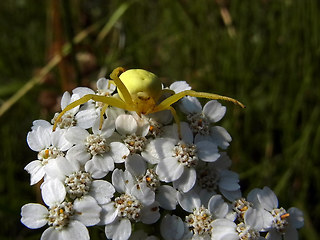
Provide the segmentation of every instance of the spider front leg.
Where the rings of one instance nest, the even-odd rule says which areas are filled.
[[[181,138],[181,132],[180,121],[177,115],[175,110],[171,105],[173,104],[182,98],[186,96],[188,96],[204,98],[216,100],[223,100],[232,102],[237,105],[238,105],[243,108],[245,108],[245,106],[240,102],[232,98],[215,94],[208,93],[202,92],[198,92],[191,90],[186,90],[179,93],[177,93],[167,98],[154,108],[151,113],[157,112],[165,110],[170,110],[177,124],[179,137]]]
[[[89,100],[93,100],[97,102],[101,102],[106,104],[109,105],[120,108],[130,111],[132,111],[134,110],[131,105],[130,105],[126,103],[120,99],[113,97],[103,96],[92,94],[88,94],[66,106],[58,116],[55,121],[53,126],[53,130],[54,132],[56,128],[59,121],[61,121],[62,116],[68,111],[76,107],[89,101]]]
[[[157,112],[169,109],[170,106],[182,98],[186,96],[190,96],[194,97],[205,98],[215,100],[223,100],[232,102],[237,105],[238,105],[243,108],[245,108],[245,105],[244,105],[240,102],[239,101],[232,98],[215,94],[208,93],[204,92],[198,92],[191,90],[186,90],[181,92],[180,92],[173,95],[169,97],[164,100],[158,105],[154,108],[152,112]]]

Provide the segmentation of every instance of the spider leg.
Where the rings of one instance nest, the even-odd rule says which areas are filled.
[[[117,67],[119,68],[114,69],[110,75],[110,77],[113,81],[114,83],[121,92],[123,96],[124,100],[127,104],[133,105],[133,102],[130,94],[128,90],[121,80],[120,80],[119,76],[125,71],[125,69],[121,67]]]
[[[171,112],[171,113],[173,116],[177,125],[178,131],[179,139],[182,139],[181,132],[181,127],[180,120],[177,114],[175,109],[171,106],[168,107],[168,108]]]
[[[120,99],[113,97],[102,96],[93,94],[88,94],[77,100],[71,103],[62,110],[56,119],[54,124],[53,126],[53,130],[54,132],[56,128],[58,123],[61,119],[64,114],[68,111],[76,107],[89,101],[89,100],[93,100],[97,102],[101,102],[110,105],[120,108],[130,111],[133,111],[132,106],[129,105]]]
[[[174,103],[186,96],[188,96],[204,98],[216,100],[223,100],[232,102],[237,105],[238,105],[243,108],[245,108],[245,106],[240,102],[232,98],[215,94],[208,93],[204,92],[198,92],[191,90],[186,90],[181,92],[180,92],[173,95],[169,97],[164,100],[158,105],[154,108],[152,112],[158,112],[166,109]]]
[[[104,104],[102,108],[101,107],[100,116],[100,121],[99,130],[103,129],[102,128],[103,120],[104,122],[104,117],[103,116],[107,109],[109,105],[108,104]]]

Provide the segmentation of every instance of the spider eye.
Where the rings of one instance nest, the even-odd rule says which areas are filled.
[[[122,73],[119,77],[128,90],[133,99],[138,98],[142,96],[145,98],[151,97],[156,102],[159,98],[161,95],[162,85],[158,77],[154,74],[148,71],[140,69],[131,69]],[[119,94],[122,99],[123,97],[121,91],[119,89]]]

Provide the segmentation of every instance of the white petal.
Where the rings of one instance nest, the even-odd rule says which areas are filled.
[[[29,163],[29,164],[25,166],[24,170],[26,170],[30,175],[30,185],[33,185],[37,183],[44,177],[45,173],[43,166],[41,162],[42,161],[36,160]]]
[[[232,202],[236,200],[241,198],[242,194],[240,189],[239,189],[235,191],[229,191],[222,188],[219,188],[220,191],[223,196],[227,199]]]
[[[244,221],[246,225],[250,226],[256,230],[261,231],[264,226],[264,221],[263,216],[261,213],[261,211],[257,211],[259,210],[252,208],[250,208],[245,212],[244,217]]]
[[[82,97],[88,94],[95,94],[95,92],[91,89],[87,87],[78,87],[74,89],[73,88],[72,93],[75,94],[79,95],[79,97]]]
[[[65,151],[69,149],[73,144],[67,140],[66,141],[65,135],[66,131],[65,129],[61,129],[57,128],[51,135],[52,141],[52,145],[56,147],[61,151]]]
[[[30,148],[34,151],[40,151],[51,145],[51,138],[50,134],[48,130],[44,130],[47,129],[42,127],[37,127],[37,128],[27,134],[27,142]]]
[[[92,128],[93,133],[96,134],[100,134],[103,138],[107,138],[111,136],[114,133],[115,129],[115,125],[114,120],[110,119],[105,119],[103,122],[101,130],[100,129],[100,118],[98,118],[95,122]]]
[[[52,206],[58,203],[60,203],[64,200],[66,195],[66,191],[64,185],[57,179],[51,179],[49,180],[44,182],[41,187],[41,192],[43,200],[46,204],[48,206]]]
[[[104,172],[108,172],[113,170],[114,168],[114,162],[110,155],[106,154],[103,156],[97,155],[92,158],[92,161],[96,168]]]
[[[229,144],[232,140],[232,138],[225,128],[224,128],[220,126],[213,126],[210,130],[210,135],[211,137],[213,142],[223,149],[225,149],[231,144]]]
[[[50,227],[46,229],[41,236],[41,240],[64,240],[60,231],[56,230],[54,227]]]
[[[61,99],[61,109],[63,110],[66,106],[70,104],[71,100],[71,96],[69,92],[66,91],[66,93],[65,91]]]
[[[221,195],[215,195],[211,197],[208,204],[208,208],[210,212],[214,215],[214,218],[224,218],[227,214],[229,210],[228,204],[223,200]]]
[[[200,198],[198,194],[192,190],[190,192],[184,193],[178,192],[177,197],[177,199],[180,205],[185,211],[190,212],[191,212],[196,208],[200,207],[201,203],[201,202]]]
[[[240,185],[238,184],[239,180],[239,177],[237,173],[228,170],[224,170],[220,172],[219,188],[221,188],[230,191],[235,191],[239,189],[240,189]]]
[[[146,168],[147,167],[145,159],[138,154],[132,154],[134,155],[129,155],[125,162],[125,168],[135,176],[137,177],[145,174]]]
[[[158,166],[157,164],[156,172],[158,175],[160,180],[167,182],[171,182],[177,180],[182,174],[184,170],[184,166],[183,165],[179,163],[177,159],[173,157],[168,157],[159,162]]]
[[[166,157],[172,156],[174,146],[177,141],[173,139],[167,138],[158,138],[154,140],[153,140],[148,144],[147,145],[145,149],[145,152],[142,153],[142,155],[146,160],[152,164],[158,163],[160,160]]]
[[[113,120],[115,121],[118,116],[125,114],[125,111],[122,109],[110,106],[109,106],[106,111],[107,120],[108,118]]]
[[[21,209],[21,217],[22,215],[21,221],[23,224],[29,228],[34,229],[40,228],[46,224],[47,222],[48,212],[47,208],[40,204],[32,203],[28,203],[30,204],[25,204]]]
[[[265,209],[270,211],[271,210],[278,207],[278,200],[274,192],[268,187],[264,187],[258,194],[257,196],[260,202],[260,203]]]
[[[133,186],[135,181],[131,173],[130,172],[117,169],[115,169],[112,174],[112,183],[115,188],[119,193],[130,192]]]
[[[120,219],[122,220],[117,220],[111,224],[106,225],[105,229],[105,233],[107,237],[107,238],[115,240],[128,240],[131,234],[131,222],[127,219]]]
[[[107,181],[101,180],[96,180],[92,181],[89,194],[96,199],[99,204],[105,204],[111,201],[111,197],[112,198],[115,191],[115,189],[112,184]]]
[[[239,237],[236,231],[236,224],[232,221],[225,219],[217,219],[212,222],[212,239],[217,240],[238,240],[239,238]]]
[[[196,172],[194,168],[185,168],[182,175],[178,179],[173,182],[173,186],[179,190],[183,192],[188,192],[194,185],[196,181]]]
[[[221,105],[218,101],[214,100],[211,100],[205,104],[203,108],[203,112],[206,117],[210,119],[211,122],[217,122],[222,119],[225,114],[226,110],[226,107]]]
[[[76,161],[71,161],[67,159],[64,157],[58,157],[57,159],[53,159],[49,161],[50,162],[44,166],[46,174],[52,178],[57,178],[62,181],[64,181],[65,177],[76,171],[80,170],[80,167],[78,162]]]
[[[100,90],[104,90],[108,89],[108,80],[105,78],[100,78],[97,80],[97,84],[96,84],[98,89]]]
[[[217,160],[220,156],[217,146],[214,143],[207,141],[196,142],[197,152],[197,154],[199,158],[203,161],[208,162],[213,162]]]
[[[189,126],[189,124],[185,122],[181,122],[180,125],[181,138],[184,142],[189,144],[193,143],[193,134],[191,129]],[[180,139],[177,124],[173,124],[173,125],[163,127],[164,135],[165,137],[175,139],[177,140]]]
[[[91,128],[94,124],[98,117],[98,115],[94,107],[90,108],[87,108],[89,109],[79,111],[76,115],[75,118],[76,121],[78,126],[84,129],[86,129]]]
[[[177,191],[172,187],[168,185],[162,185],[157,188],[156,201],[159,202],[160,206],[165,209],[168,210],[172,210],[176,209],[177,201]]]
[[[125,114],[118,116],[115,122],[116,130],[122,135],[133,134],[137,131],[138,125],[136,121],[133,116]]]
[[[100,222],[100,216],[101,208],[93,197],[87,195],[81,198],[76,198],[73,204],[74,210],[78,213],[74,215],[74,218],[82,223],[86,226],[92,226]]]
[[[90,133],[86,130],[82,128],[78,127],[70,127],[65,134],[65,138],[70,142],[74,144],[84,144],[85,140],[89,134]]]
[[[92,160],[88,160],[90,161],[86,162],[85,166],[85,170],[86,172],[90,172],[91,173],[93,178],[95,179],[99,179],[104,177],[108,174],[108,170],[107,172],[105,171],[103,171],[97,167],[99,167],[100,166],[96,166]]]
[[[173,82],[170,86],[170,89],[174,91],[176,93],[177,93],[181,92],[185,90],[190,90],[191,88],[189,84],[185,81],[177,81]]]
[[[135,197],[142,202],[143,205],[148,205],[152,204],[155,200],[155,192],[148,187],[147,188],[146,183],[139,183],[141,184],[136,184],[130,189],[130,193]]]
[[[141,222],[145,224],[152,224],[158,221],[160,217],[159,208],[159,203],[155,202],[153,204],[143,207],[141,211]]]
[[[103,205],[101,205],[102,209],[101,214],[100,216],[101,220],[99,223],[99,225],[104,225],[112,223],[116,218],[118,213],[118,210],[114,207],[115,203],[114,202],[110,202],[110,203]]]
[[[69,225],[61,230],[62,239],[67,240],[71,239],[84,240],[89,240],[90,238],[89,233],[87,229],[84,224],[78,221],[72,221],[68,224]]]
[[[110,154],[113,159],[115,163],[120,163],[124,162],[126,158],[130,153],[129,149],[122,143],[118,142],[111,142],[109,146],[110,146]]]
[[[82,164],[85,164],[91,157],[91,155],[87,150],[86,146],[83,144],[79,144],[72,147],[68,150],[66,154],[66,158],[72,161],[77,161]]]
[[[44,128],[48,127],[52,127],[52,126],[48,121],[40,119],[41,120],[34,120],[32,124],[33,124],[32,128],[31,129],[33,130],[40,126],[40,127],[44,127]]]
[[[288,209],[288,213],[290,214],[289,221],[294,227],[299,229],[299,228],[303,227],[304,223],[303,213],[300,209],[293,207],[292,207]]]
[[[200,113],[202,111],[202,107],[200,102],[197,98],[188,96],[182,98],[180,102],[180,107],[181,111],[185,113],[185,114],[194,113]]]
[[[161,222],[160,227],[161,236],[166,240],[177,240],[181,239],[184,233],[184,226],[183,222],[180,217],[179,217],[175,215],[171,215],[167,214],[168,215],[165,215]]]

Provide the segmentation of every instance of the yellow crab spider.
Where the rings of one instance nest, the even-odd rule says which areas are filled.
[[[178,130],[180,134],[180,122],[175,110],[171,105],[186,96],[229,101],[243,108],[245,107],[241,102],[229,97],[203,92],[198,92],[191,90],[186,90],[175,94],[174,91],[166,89],[162,89],[162,85],[158,77],[154,74],[148,71],[140,69],[133,69],[125,71],[123,67],[118,67],[109,75],[115,85],[117,86],[118,96],[104,96],[92,94],[88,94],[66,106],[58,116],[54,122],[53,131],[56,129],[58,123],[66,112],[74,108],[91,100],[105,104],[101,111],[100,121],[103,122],[103,115],[109,105],[129,111],[135,111],[139,116],[159,112],[165,110],[170,110],[178,126]],[[159,103],[158,104],[160,97],[169,91],[172,95],[168,97]]]

